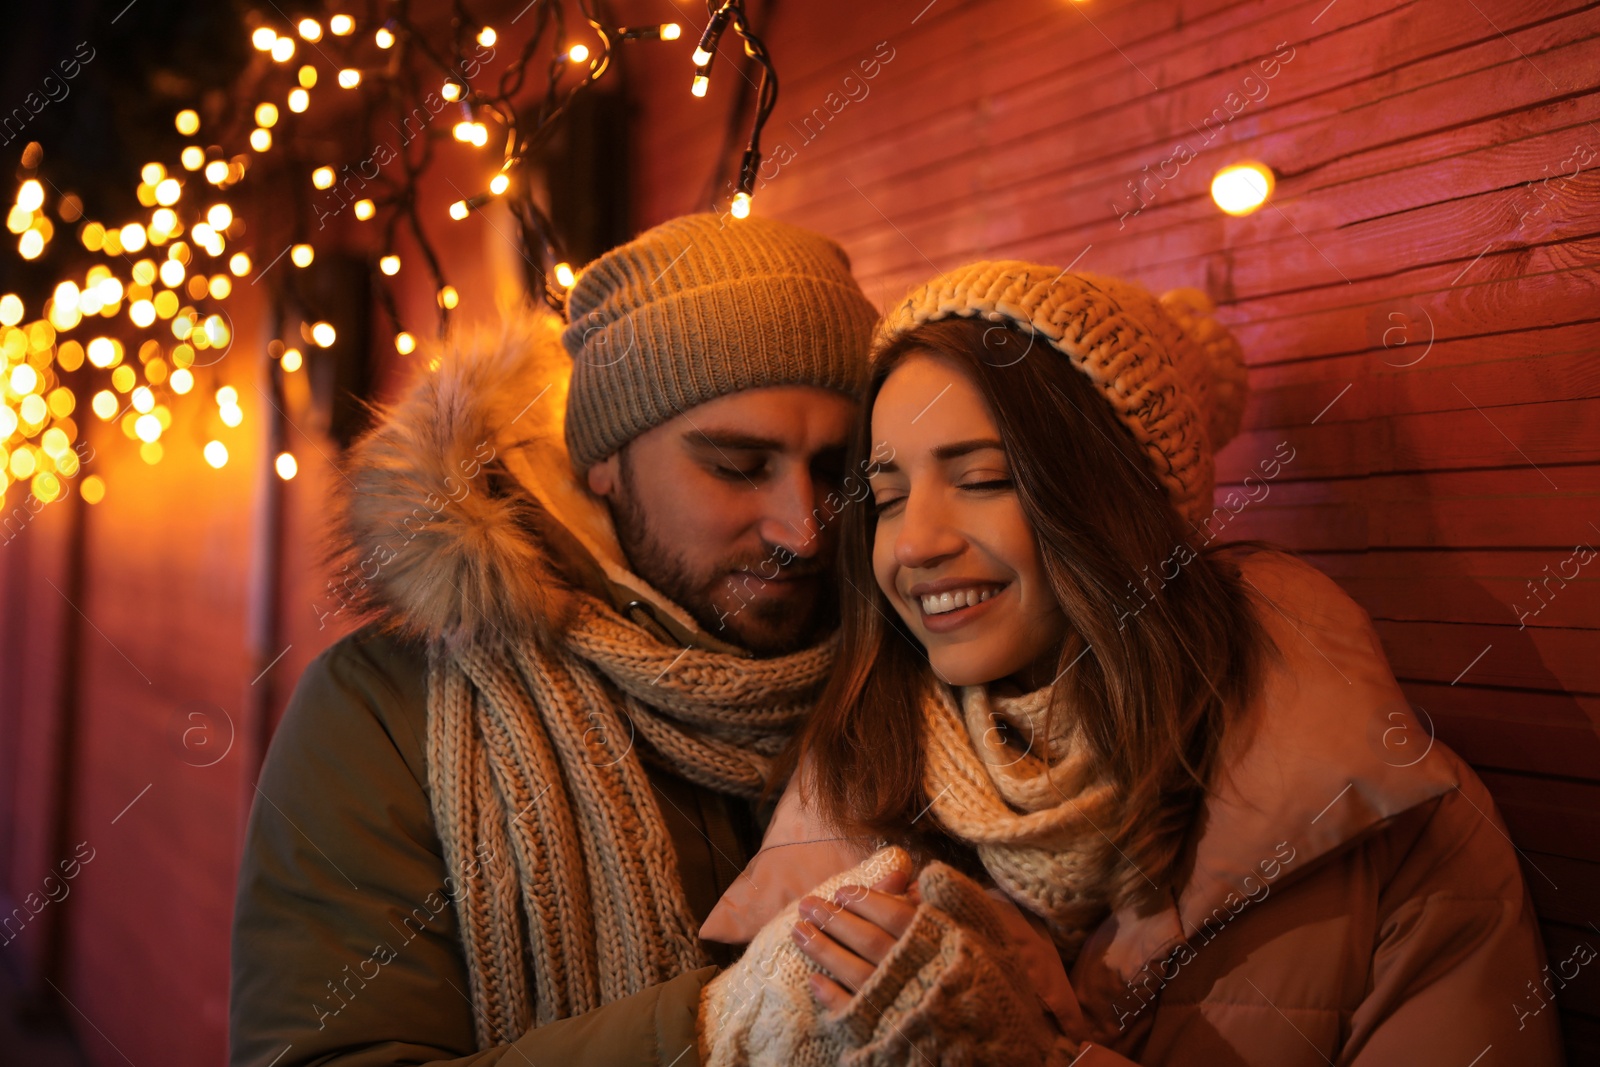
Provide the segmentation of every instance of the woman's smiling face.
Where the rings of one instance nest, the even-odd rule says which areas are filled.
[[[1022,509],[999,434],[979,389],[954,361],[924,353],[912,353],[896,366],[879,390],[872,413],[872,440],[888,444],[893,458],[872,479],[876,520],[872,563],[879,587],[925,648],[936,674],[952,685],[984,684],[1011,677],[1028,689],[1050,683],[1068,624],[1046,580],[1036,540]]]

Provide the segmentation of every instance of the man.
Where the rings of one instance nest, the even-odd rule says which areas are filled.
[[[298,1064],[693,1064],[696,1005],[715,958],[697,928],[758,845],[762,821],[754,807],[770,760],[808,709],[831,663],[833,514],[864,496],[867,472],[841,470],[875,314],[834,243],[794,227],[756,218],[725,226],[710,215],[676,219],[599,258],[574,283],[565,324],[550,318],[516,323],[499,342],[463,346],[416,386],[351,453],[341,527],[349,561],[335,590],[379,620],[331,646],[303,676],[266,758],[240,874],[233,941],[230,1063],[282,1067]]]

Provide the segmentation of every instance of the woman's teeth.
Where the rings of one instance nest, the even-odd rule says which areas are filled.
[[[923,611],[928,614],[940,614],[977,604],[988,599],[999,592],[1003,587],[998,588],[990,587],[981,590],[977,588],[926,595],[920,598]]]

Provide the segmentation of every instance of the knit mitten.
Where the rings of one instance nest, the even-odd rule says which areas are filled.
[[[846,1048],[838,1035],[820,1023],[823,1010],[808,987],[808,976],[820,970],[802,953],[789,934],[799,917],[797,900],[774,917],[755,936],[740,959],[709,982],[701,994],[698,1023],[701,1062],[707,1067],[742,1065],[788,1065],[795,1067],[835,1067]],[[914,867],[908,852],[888,845],[859,864],[824,881],[810,894],[827,900],[844,885],[871,886],[897,870],[909,875]]]
[[[840,1014],[821,1016],[822,1029],[844,1046],[840,1067],[998,1067],[1002,1065],[1066,1065],[1079,1051],[1043,1013],[1037,996],[1014,967],[1007,965],[1002,928],[985,893],[977,884],[944,863],[932,863],[916,879],[922,898],[910,927]]]

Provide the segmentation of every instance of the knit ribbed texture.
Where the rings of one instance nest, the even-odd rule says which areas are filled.
[[[1019,261],[976,262],[941,276],[916,289],[884,317],[873,342],[876,351],[918,325],[951,317],[979,317],[995,322],[1009,321],[1064,355],[1092,380],[1151,460],[1154,471],[1182,516],[1196,523],[1212,511],[1215,454],[1239,429],[1247,388],[1243,353],[1235,337],[1211,316],[1212,304],[1199,290],[1180,288],[1157,299],[1135,283],[1097,274],[1062,272],[1059,268]]]
[[[672,843],[641,759],[651,759],[702,785],[747,798],[760,793],[772,758],[806,714],[834,659],[834,642],[783,657],[756,659],[666,645],[595,597],[579,592],[575,618],[560,649],[480,639],[453,650],[441,640],[430,645],[427,754],[430,801],[448,869],[462,879],[458,907],[480,1050],[513,1040],[531,1027],[588,1011],[705,964]]]
[[[676,218],[601,256],[582,271],[569,293],[563,344],[574,361],[564,430],[574,467],[580,474],[638,435],[708,400],[745,389],[787,385],[815,385],[859,397],[866,380],[866,354],[877,313],[851,275],[848,257],[837,244],[815,233],[766,218],[727,221],[711,213]]]

